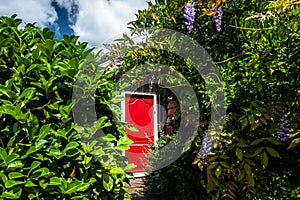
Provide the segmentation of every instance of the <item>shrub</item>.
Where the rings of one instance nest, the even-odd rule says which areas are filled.
[[[1,132],[0,143],[0,193],[1,199],[90,199],[98,195],[98,199],[130,199],[129,195],[125,190],[125,185],[128,181],[124,170],[117,166],[100,161],[112,148],[98,143],[97,153],[92,143],[83,143],[80,134],[83,128],[75,125],[72,114],[73,105],[72,100],[72,90],[76,75],[81,65],[92,51],[86,49],[87,44],[79,42],[77,36],[63,35],[63,39],[53,39],[54,33],[47,29],[40,30],[33,24],[27,24],[22,29],[18,27],[22,21],[14,16],[0,18],[0,42],[1,46],[0,57],[0,128]],[[99,128],[112,126],[108,115],[98,110],[99,120],[95,127],[91,127],[86,134],[95,134]],[[124,139],[118,143],[125,146],[128,142],[119,129],[113,129],[110,134],[118,136],[113,142],[118,142],[120,137]],[[109,79],[104,77],[101,84],[109,86]],[[108,87],[97,95],[107,94],[109,87]]]
[[[188,34],[208,51],[222,76],[226,90],[227,113],[225,126],[210,155],[202,159],[196,159],[194,163],[198,165],[202,172],[208,169],[212,174],[207,177],[207,191],[212,197],[229,199],[278,198],[277,194],[290,198],[297,196],[299,181],[299,153],[300,149],[299,128],[300,119],[299,114],[299,64],[299,17],[300,9],[299,4],[294,1],[223,1],[219,0],[205,1],[195,1],[195,18],[192,30],[189,23],[189,30],[185,25],[184,8],[189,1],[176,1],[169,2],[156,0],[155,4],[149,3],[149,8],[138,13],[136,20],[130,23],[134,29],[152,26],[167,28]],[[194,143],[200,149],[202,145],[201,139],[210,117],[210,108],[207,104],[208,100],[203,81],[182,58],[174,58],[171,67],[182,73],[193,86],[198,98],[202,115],[200,119],[199,135]],[[286,178],[285,192],[279,192],[280,178]],[[157,175],[161,180],[166,180],[165,172],[161,169],[161,176]],[[290,126],[279,124],[284,122],[287,115]],[[156,59],[161,62],[166,56]],[[289,178],[294,176],[294,181]],[[179,166],[173,165],[174,169]]]

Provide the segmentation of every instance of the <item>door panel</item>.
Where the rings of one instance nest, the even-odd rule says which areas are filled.
[[[130,145],[130,149],[124,152],[127,157],[129,163],[133,163],[138,166],[129,172],[144,172],[148,166],[148,162],[146,156],[150,153],[149,146],[152,145],[153,147],[155,140],[155,109],[154,111],[155,103],[155,99],[154,95],[129,94],[125,94],[125,107],[124,111],[125,115],[125,122],[131,124],[137,128],[138,132],[131,131],[126,128],[126,132],[128,136],[134,143]]]

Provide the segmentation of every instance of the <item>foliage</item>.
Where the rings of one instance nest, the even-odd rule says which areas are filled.
[[[299,193],[300,176],[298,172],[300,167],[299,158],[300,150],[299,127],[300,123],[299,112],[299,103],[300,90],[299,86],[300,36],[299,18],[300,12],[299,2],[293,1],[219,1],[194,1],[196,13],[194,27],[190,34],[185,26],[184,8],[188,1],[168,1],[156,0],[155,4],[149,3],[148,9],[140,11],[136,14],[137,19],[130,23],[132,29],[153,26],[167,28],[188,34],[208,51],[222,75],[226,90],[227,115],[224,129],[208,159],[194,161],[202,171],[196,173],[203,173],[208,169],[206,189],[209,194],[218,198],[232,199],[277,198],[279,194],[284,198],[295,198]],[[199,135],[194,142],[195,147],[201,148],[201,139],[210,119],[210,108],[207,104],[208,95],[204,80],[192,69],[187,60],[174,57],[171,63],[166,62],[176,70],[182,73],[197,93],[201,111],[199,130]],[[277,134],[279,128],[278,124],[285,115],[288,115],[290,125],[289,138],[285,141],[279,141]],[[211,7],[222,7],[223,12],[222,17],[221,32],[215,28],[214,13]],[[162,63],[164,58],[169,59],[165,52],[157,52],[154,60],[150,54],[148,60]],[[164,180],[168,174],[161,170],[156,176],[161,178],[156,181]],[[284,192],[280,190],[281,179],[286,180]],[[128,67],[137,60],[127,60]]]
[[[23,29],[18,27],[22,21],[14,16],[0,18],[0,67],[1,71],[0,78],[0,128],[1,132],[0,143],[0,199],[91,199],[96,195],[100,199],[130,199],[129,195],[125,190],[125,185],[128,181],[124,169],[117,166],[101,160],[104,156],[111,155],[112,147],[105,144],[104,139],[119,144],[124,148],[129,142],[122,132],[112,128],[105,138],[99,138],[96,143],[83,143],[80,133],[92,136],[101,128],[113,126],[109,121],[109,115],[98,110],[99,120],[89,129],[84,130],[79,126],[75,126],[72,113],[72,88],[77,74],[91,50],[86,50],[87,43],[78,42],[78,37],[64,35],[62,40],[53,38],[54,34],[48,28],[41,30],[33,24],[26,24]],[[98,95],[110,93],[108,76],[104,76],[101,83],[108,86],[100,89]],[[107,101],[104,95],[102,101]],[[120,154],[120,151],[113,153]],[[97,149],[92,147],[97,145]]]
[[[191,149],[183,154],[180,159],[179,159],[170,165],[162,169],[153,172],[149,174],[146,178],[146,183],[145,195],[146,199],[151,199],[156,200],[160,199],[171,200],[176,200],[189,199],[202,200],[209,199],[209,196],[206,194],[203,181],[204,179],[204,174],[198,173],[198,168],[194,165],[190,165],[194,158],[194,155],[190,152],[194,151]]]

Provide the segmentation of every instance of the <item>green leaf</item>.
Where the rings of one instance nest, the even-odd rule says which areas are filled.
[[[215,173],[216,177],[219,178],[222,172],[222,169],[220,165],[216,168]]]
[[[259,120],[265,125],[267,125],[267,122],[265,118],[261,117]]]
[[[20,187],[17,187],[13,188],[13,189],[9,191],[5,191],[3,192],[1,197],[3,198],[14,199],[19,199],[21,195],[22,191],[22,188]]]
[[[20,157],[18,154],[14,153],[10,154],[7,158],[7,164],[8,164],[14,161]]]
[[[246,174],[246,178],[250,185],[253,186],[255,185],[255,181],[253,175],[254,174]]]
[[[118,140],[117,145],[121,145],[120,144],[124,145],[128,145],[133,143],[133,141],[129,139],[127,135],[126,135],[122,137]]]
[[[131,163],[127,164],[127,165],[124,170],[129,170],[133,169],[137,167],[138,166],[132,163]]]
[[[23,184],[26,182],[21,181],[11,180],[7,180],[5,183],[5,187],[7,188],[11,188],[17,185]]]
[[[277,145],[283,145],[283,143],[277,139],[273,137],[267,137],[266,140],[271,143]]]
[[[245,163],[244,166],[244,170],[248,176],[249,175],[251,174],[251,166],[249,164]]]
[[[117,141],[117,139],[114,135],[110,134],[108,134],[104,136],[103,139],[110,142],[113,141]]]
[[[208,169],[213,169],[220,164],[218,163],[220,162],[211,162],[210,164],[209,162]]]
[[[18,100],[23,99],[21,98],[25,97],[25,99],[31,99],[32,98],[34,93],[36,90],[36,88],[30,87],[29,87],[25,89],[18,98]]]
[[[280,154],[273,148],[267,147],[266,148],[267,152],[272,156],[277,158],[281,158]]]
[[[136,127],[132,126],[127,127],[128,130],[134,132],[139,132],[139,131]]]
[[[76,148],[80,145],[76,142],[72,141],[73,142],[68,143],[63,151],[65,152],[72,149],[78,149]]]
[[[127,145],[120,144],[122,145],[118,145],[117,144],[116,149],[123,151],[130,149],[131,148]]]
[[[106,191],[111,191],[113,187],[113,179],[109,176],[108,175],[108,180],[107,182],[104,178],[102,182],[103,184],[103,186]]]
[[[6,164],[7,158],[7,152],[5,151],[6,150],[0,147],[0,160],[3,160]]]
[[[91,163],[91,162],[93,158],[94,157],[85,155],[84,157],[84,161],[83,162],[84,166],[88,168],[90,163]]]
[[[8,89],[1,85],[0,86],[0,94],[1,94],[1,93],[5,95],[9,98],[10,98],[9,92],[10,92]],[[0,95],[0,96],[1,96],[1,95]]]
[[[300,142],[300,138],[295,138],[297,139],[293,139],[291,143],[290,143],[288,148],[286,149],[291,149],[296,147]]]
[[[31,154],[36,152],[42,148],[44,147],[44,145],[47,141],[43,139],[39,140],[39,141],[35,143],[35,146],[31,146],[27,151],[21,158],[23,159],[30,155]]]
[[[236,144],[238,147],[244,148],[248,147],[248,145],[242,142],[240,142]]]
[[[26,187],[34,187],[39,186],[37,184],[33,183],[31,179],[27,179],[25,186]]]
[[[24,164],[21,160],[16,160],[14,161],[10,163],[9,163],[7,168],[9,169],[16,168],[21,168],[25,165]]]
[[[41,163],[40,161],[34,161],[31,163],[30,172],[29,170],[28,174],[33,170],[37,168]]]
[[[64,155],[68,157],[72,157],[79,153],[78,149],[72,148],[74,149],[70,149],[66,151],[64,151],[63,150],[62,155]]]
[[[6,175],[1,171],[0,172],[0,182],[5,183],[8,179]]]
[[[254,116],[250,115],[249,114],[248,119],[251,125],[254,124],[255,120]]]
[[[257,149],[256,150],[252,156],[253,157],[254,157],[260,154],[264,148],[265,147],[261,147]]]
[[[238,181],[240,181],[244,178],[245,174],[245,171],[243,170],[238,169]]]
[[[248,122],[247,118],[243,118],[241,122],[242,128],[243,131],[244,129],[248,124]]]
[[[268,157],[266,152],[263,152],[262,156],[261,154],[261,162],[263,166],[263,168],[267,168],[266,167],[268,164]]]
[[[89,184],[84,183],[84,184],[78,181],[73,181],[75,182],[71,182],[70,185],[69,183],[67,189],[65,193],[66,194],[70,194],[74,193],[78,191],[84,191],[88,189],[89,188]]]
[[[111,170],[110,168],[110,173],[115,174],[124,174],[124,171],[120,168],[112,168]]]
[[[9,179],[15,179],[20,178],[25,176],[27,176],[19,172],[10,172],[8,175]]]
[[[60,178],[56,177],[51,177],[50,180],[49,185],[61,185],[62,183]]]
[[[231,158],[227,155],[220,155],[216,157],[220,157],[222,159],[226,159],[224,160]]]
[[[242,161],[243,157],[243,153],[241,149],[240,148],[236,148],[235,154],[240,161]]]
[[[254,161],[250,159],[246,159],[245,161],[251,166],[256,166],[255,162]]]
[[[255,140],[249,145],[253,145],[251,146],[256,145],[262,143],[265,139],[266,138],[260,138]]]
[[[228,168],[230,168],[230,166],[227,162],[221,161],[220,163],[223,167]]]
[[[39,178],[50,174],[49,169],[45,167],[38,169],[33,172],[32,174],[32,178]]]
[[[213,156],[207,159],[209,160],[207,161],[212,162],[219,158],[219,156]]]
[[[44,139],[47,135],[49,135],[51,129],[49,124],[47,125],[43,125],[40,129],[39,133],[38,140]]]

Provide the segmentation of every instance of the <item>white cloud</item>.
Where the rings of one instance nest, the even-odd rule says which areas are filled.
[[[127,27],[129,22],[135,19],[135,14],[138,10],[147,8],[146,0],[145,1],[139,0],[140,1],[132,0],[118,0],[113,0],[109,3],[104,0],[83,0],[79,2],[79,12],[77,16],[77,20],[73,27],[75,34],[80,36],[80,40],[88,42],[90,46],[98,46],[102,43],[111,38],[124,32],[128,31]]]
[[[109,4],[107,0],[55,0],[60,7],[66,8],[69,14],[70,27],[74,30],[74,34],[80,36],[80,41],[88,42],[90,47],[97,46],[109,39],[124,32],[128,31],[127,26],[128,23],[136,18],[134,14],[139,10],[147,8],[146,0],[109,0]],[[59,30],[57,23],[58,15],[50,0],[28,0],[24,1],[20,0],[1,0],[0,13],[1,16],[9,16],[16,14],[25,22],[30,23],[37,22],[37,25],[42,28],[51,26],[58,30]]]
[[[0,13],[1,16],[7,16],[9,17],[15,14],[19,15],[17,17],[22,19],[24,23],[25,22],[30,23],[37,22],[38,27],[43,27],[43,28],[50,25],[55,25],[55,21],[56,21],[58,17],[54,7],[51,6],[51,1],[47,0],[28,0],[24,1],[18,0],[1,0]]]

